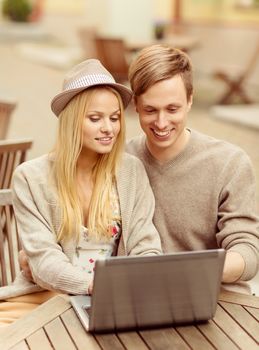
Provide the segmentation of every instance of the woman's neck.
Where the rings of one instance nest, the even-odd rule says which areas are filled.
[[[95,155],[91,157],[89,154],[85,155],[84,153],[81,153],[77,161],[77,172],[79,173],[83,173],[86,175],[91,175],[98,159],[99,158]]]
[[[91,199],[94,186],[93,171],[95,164],[96,166],[97,158],[89,157],[89,155],[85,156],[81,153],[77,162],[77,176],[76,174],[77,182],[78,192],[82,208],[83,222],[84,226],[87,226],[89,211],[89,207]]]

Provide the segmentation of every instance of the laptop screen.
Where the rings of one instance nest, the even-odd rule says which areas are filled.
[[[223,249],[201,251],[185,252],[155,256],[145,256],[113,257],[96,262],[93,293],[92,298],[92,308],[90,320],[90,331],[103,331],[120,329],[143,328],[169,324],[193,323],[207,320],[213,317],[216,309],[224,262],[225,253]]]

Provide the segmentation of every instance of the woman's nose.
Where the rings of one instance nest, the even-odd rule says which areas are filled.
[[[110,121],[103,121],[103,124],[101,128],[101,131],[105,133],[108,133],[112,131],[112,125]]]

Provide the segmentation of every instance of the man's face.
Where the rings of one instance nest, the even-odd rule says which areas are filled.
[[[184,84],[180,75],[177,75],[171,78],[161,81],[152,86],[143,94],[136,98],[136,109],[139,115],[140,124],[147,137],[147,146],[152,155],[157,159],[162,161],[171,159],[179,153],[184,147],[188,140],[189,133],[185,128],[186,124],[187,114],[190,109],[192,102],[192,97],[188,102]]]

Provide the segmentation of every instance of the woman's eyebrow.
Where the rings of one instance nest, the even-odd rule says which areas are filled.
[[[120,109],[119,109],[115,110],[115,111],[111,113],[111,115],[115,114],[120,113]]]
[[[87,113],[87,115],[92,114],[104,115],[105,113],[106,112],[95,110],[89,110]],[[112,114],[109,115],[113,115],[119,113],[120,113],[120,109],[118,107],[118,109],[110,113]]]

